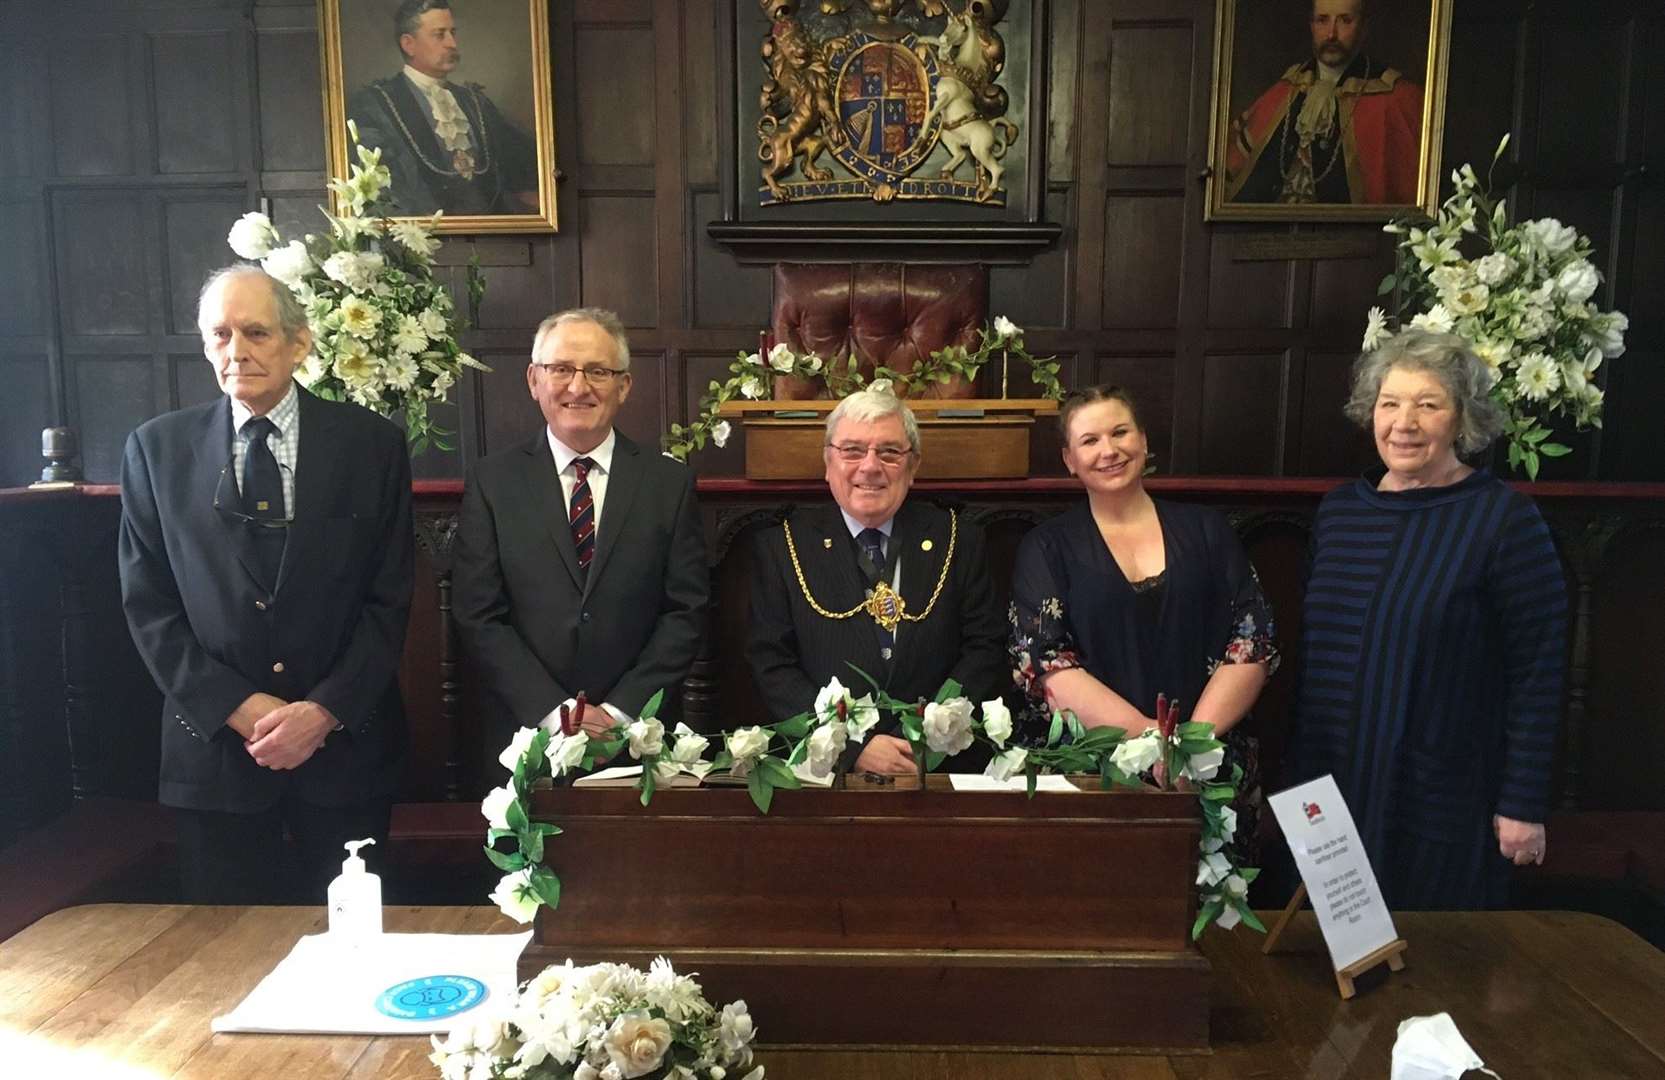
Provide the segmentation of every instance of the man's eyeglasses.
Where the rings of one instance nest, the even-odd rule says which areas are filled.
[[[587,384],[598,387],[607,387],[616,379],[628,375],[628,371],[600,366],[581,367],[565,363],[544,364],[534,363],[535,367],[539,368],[560,383],[569,383],[575,375],[580,376]]]
[[[894,467],[900,465],[914,453],[911,448],[883,445],[872,446],[856,443],[828,444],[839,460],[851,464],[858,464],[864,461],[870,453],[876,454],[881,464],[888,467]]]
[[[240,492],[231,478],[231,464],[222,467],[216,487],[213,504],[214,510],[226,518],[259,528],[280,529],[289,527],[294,520],[292,507],[286,504],[284,517],[279,518],[259,517],[246,513],[242,508]],[[293,473],[289,466],[280,462],[279,467],[283,474]]]

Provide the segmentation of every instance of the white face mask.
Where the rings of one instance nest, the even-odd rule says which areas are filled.
[[[1461,1035],[1449,1014],[1444,1012],[1431,1016],[1413,1017],[1401,1022],[1392,1054],[1391,1080],[1457,1080],[1468,1070],[1478,1070],[1494,1077],[1497,1073],[1485,1068],[1482,1061]]]

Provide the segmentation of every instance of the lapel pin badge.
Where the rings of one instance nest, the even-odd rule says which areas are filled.
[[[927,552],[931,551],[933,547],[933,543],[930,539],[926,539],[921,542],[921,549]]]
[[[833,542],[831,538],[824,538],[823,543],[824,549],[830,550],[833,546]]]

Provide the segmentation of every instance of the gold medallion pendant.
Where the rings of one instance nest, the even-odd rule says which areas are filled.
[[[472,154],[467,150],[460,149],[453,152],[452,159],[453,168],[465,180],[471,179],[475,173],[475,162]]]
[[[888,583],[880,581],[870,592],[864,606],[867,612],[886,632],[894,634],[897,627],[904,617],[905,603],[900,595]]]

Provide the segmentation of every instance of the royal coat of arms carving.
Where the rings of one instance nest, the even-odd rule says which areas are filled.
[[[1005,67],[1005,43],[996,27],[1005,16],[1008,0],[825,0],[814,13],[800,13],[797,0],[758,0],[771,25],[759,48],[766,74],[759,94],[761,114],[757,124],[760,205],[856,198],[959,201],[1004,207],[1006,199],[1002,159],[1020,132],[1019,124],[1007,115],[1010,98],[999,82]]]

